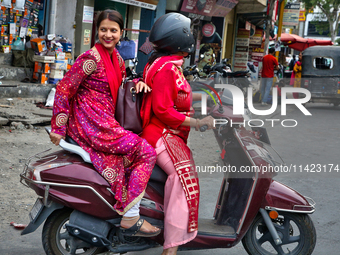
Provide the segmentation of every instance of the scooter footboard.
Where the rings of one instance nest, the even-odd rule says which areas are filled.
[[[315,202],[311,198],[303,196],[299,193],[288,186],[276,181],[272,181],[268,191],[264,200],[261,207],[267,210],[273,210],[290,212],[301,213],[313,213],[315,210]]]

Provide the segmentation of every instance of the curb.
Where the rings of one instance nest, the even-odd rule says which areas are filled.
[[[51,84],[47,84],[25,83],[13,81],[9,81],[3,80],[1,85],[0,83],[0,98],[18,98],[16,97],[24,98],[38,98],[43,101],[46,101],[46,99],[51,89],[55,87],[57,85]]]

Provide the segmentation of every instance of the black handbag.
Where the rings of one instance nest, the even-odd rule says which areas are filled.
[[[140,115],[140,111],[142,103],[144,92],[137,93],[136,88],[136,84],[131,80],[129,81],[124,81],[119,88],[117,96],[117,100],[115,114],[116,119],[124,129],[131,131],[139,135],[143,130],[142,125],[142,120]]]

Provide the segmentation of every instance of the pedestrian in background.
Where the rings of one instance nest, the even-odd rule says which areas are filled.
[[[301,83],[302,65],[302,52],[300,52],[298,61],[295,64],[293,69],[294,77],[294,87],[301,87]],[[293,93],[293,97],[295,98],[299,98],[298,93]]]
[[[293,56],[289,64],[289,70],[292,71],[293,71],[294,66],[296,62],[296,55],[293,55]]]
[[[272,85],[273,84],[274,70],[279,70],[279,65],[277,60],[274,55],[275,51],[275,48],[270,48],[269,50],[269,54],[268,54],[263,57],[262,78],[261,85],[261,89],[262,105],[267,105],[268,96],[269,96]]]

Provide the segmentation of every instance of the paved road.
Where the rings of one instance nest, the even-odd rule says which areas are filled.
[[[339,238],[340,233],[339,212],[339,206],[340,196],[339,192],[340,172],[334,170],[334,166],[338,165],[340,169],[339,151],[340,149],[340,127],[339,123],[340,115],[340,107],[333,107],[326,104],[307,104],[307,108],[312,114],[312,116],[304,116],[300,111],[293,108],[289,110],[287,116],[273,116],[270,118],[293,119],[297,120],[298,124],[296,128],[285,128],[278,125],[268,128],[268,132],[273,146],[283,158],[287,165],[293,164],[293,165],[312,168],[312,164],[319,164],[326,167],[328,172],[330,169],[330,164],[333,164],[333,171],[325,173],[313,173],[304,171],[295,173],[277,175],[276,179],[290,186],[303,194],[313,198],[317,204],[317,210],[311,217],[317,230],[317,243],[313,254],[321,255],[325,254],[330,255],[334,255],[339,254],[340,247]],[[19,232],[8,226],[8,240],[0,244],[0,255],[8,255],[21,254],[30,255],[44,254],[41,243],[41,228],[33,234],[21,237]],[[201,206],[200,216],[211,217],[215,203],[215,193],[221,183],[218,175],[212,175],[202,174],[200,180],[202,189]],[[210,254],[223,255],[227,254],[232,255],[246,255],[242,245],[238,245],[231,249],[221,249],[198,251],[184,251],[178,252],[179,255]],[[146,255],[161,254],[161,247],[156,249],[135,253],[127,253],[131,255],[134,254]],[[202,139],[203,144],[205,139],[209,140],[214,139],[207,133]]]

